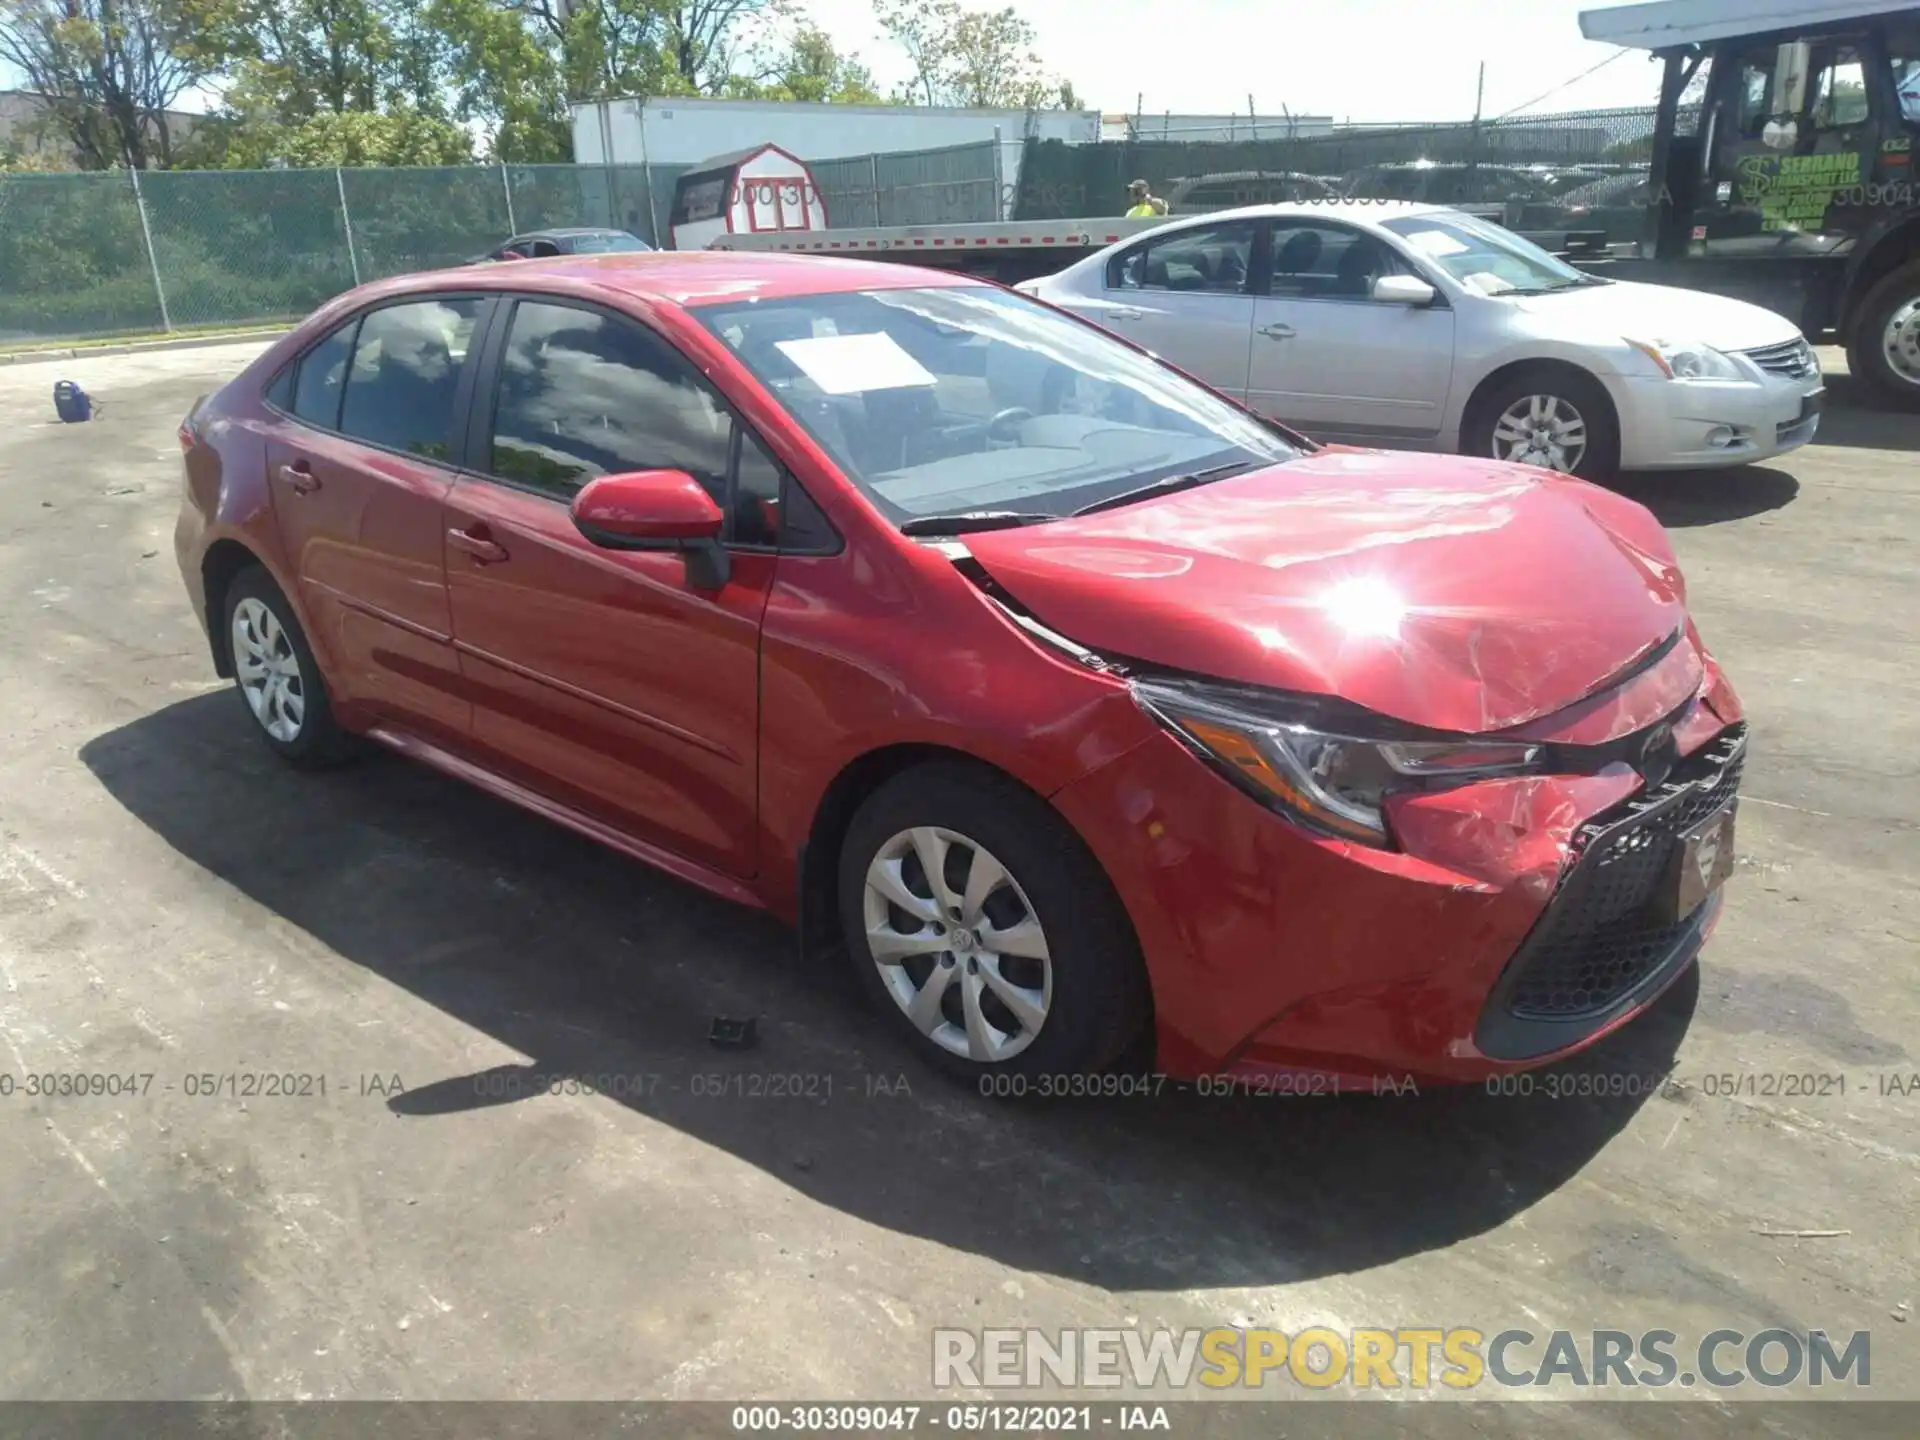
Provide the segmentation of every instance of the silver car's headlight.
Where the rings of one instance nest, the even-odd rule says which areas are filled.
[[[1648,357],[1667,378],[1677,380],[1749,381],[1753,378],[1730,356],[1705,344],[1692,341],[1646,340],[1624,337],[1627,344]]]
[[[1402,739],[1348,735],[1283,713],[1284,705],[1269,709],[1256,697],[1200,682],[1135,680],[1131,688],[1138,703],[1253,797],[1318,833],[1383,847],[1391,843],[1382,806],[1395,791],[1431,788],[1437,784],[1538,771],[1543,747],[1529,743],[1472,739]]]

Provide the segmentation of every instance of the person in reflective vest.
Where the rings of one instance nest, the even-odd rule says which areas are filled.
[[[1125,213],[1127,218],[1163,216],[1170,212],[1166,201],[1151,195],[1147,181],[1137,178],[1128,186],[1128,193],[1131,204]]]

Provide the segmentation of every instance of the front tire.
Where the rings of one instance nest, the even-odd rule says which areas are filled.
[[[1518,370],[1475,398],[1462,430],[1462,453],[1537,466],[1589,480],[1609,479],[1619,468],[1620,434],[1612,403],[1598,382],[1570,366],[1542,365]]]
[[[1883,396],[1909,407],[1920,406],[1920,261],[1912,262],[1884,277],[1871,288],[1860,303],[1848,339],[1847,352],[1851,374]]]
[[[840,856],[838,896],[848,951],[864,989],[930,1062],[963,1079],[1093,1073],[1109,1066],[1138,1034],[1147,1012],[1147,982],[1132,930],[1106,876],[1075,833],[1040,799],[994,771],[955,763],[932,763],[897,774],[869,797],[851,821]]]
[[[260,737],[286,762],[304,768],[320,768],[338,763],[351,755],[352,740],[334,718],[324,680],[293,608],[269,574],[256,564],[234,577],[225,595],[225,623],[236,689]]]

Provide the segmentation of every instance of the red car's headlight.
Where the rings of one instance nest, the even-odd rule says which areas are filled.
[[[1137,702],[1251,795],[1318,833],[1383,847],[1391,843],[1382,808],[1387,796],[1401,789],[1430,788],[1433,784],[1526,773],[1537,769],[1543,749],[1535,744],[1505,741],[1364,738],[1336,733],[1229,702],[1202,686],[1159,681],[1134,681],[1131,687]]]

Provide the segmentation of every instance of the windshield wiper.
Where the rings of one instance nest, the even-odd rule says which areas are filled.
[[[1149,484],[1101,499],[1072,512],[1076,516],[1082,516],[1131,504],[1144,499],[1195,487],[1251,468],[1253,462],[1232,462],[1199,471],[1165,477]]]
[[[1605,282],[1597,277],[1583,276],[1559,281],[1549,285],[1536,287],[1515,287],[1501,294],[1532,296],[1558,292],[1576,288],[1583,288]]]
[[[983,531],[1011,528],[1054,520],[1061,517],[1052,514],[1001,510],[974,510],[914,517],[903,522],[899,527],[901,534],[909,536],[950,536]]]

